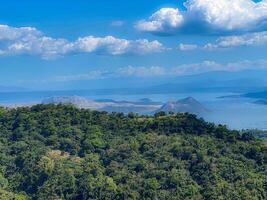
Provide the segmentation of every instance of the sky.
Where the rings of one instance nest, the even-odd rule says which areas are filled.
[[[250,70],[267,70],[267,0],[260,1],[244,0],[138,0],[131,1],[119,0],[56,0],[39,1],[35,0],[11,0],[0,3],[0,86],[17,86],[34,90],[81,89],[135,87],[157,84],[176,79],[182,76],[217,71],[223,71],[232,72]]]

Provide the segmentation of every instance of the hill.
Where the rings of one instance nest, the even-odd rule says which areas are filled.
[[[207,109],[200,103],[195,99],[191,97],[187,97],[189,98],[182,99],[175,102],[168,102],[161,107],[158,111],[159,113],[160,111],[167,112],[186,112],[198,114],[201,113],[208,112],[208,109]]]
[[[253,102],[254,104],[263,105],[267,105],[267,100],[258,100]]]
[[[242,96],[244,97],[252,98],[263,99],[267,99],[267,91],[260,91],[262,92],[247,93]]]
[[[137,199],[148,200],[155,199],[186,200],[249,199],[262,200],[267,199],[267,145],[252,136],[249,132],[243,133],[229,130],[223,125],[218,126],[204,121],[191,114],[181,114],[169,115],[162,113],[158,113],[153,116],[141,116],[131,113],[127,115],[120,113],[108,113],[75,108],[71,105],[38,105],[26,108],[8,109],[0,109],[0,193],[6,199],[57,200],[115,199]]]

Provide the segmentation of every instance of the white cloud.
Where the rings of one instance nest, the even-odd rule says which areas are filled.
[[[150,52],[160,52],[165,49],[161,43],[156,40],[152,41],[148,41],[147,39],[140,39],[135,41],[134,41],[130,43],[128,50],[130,53],[139,54],[146,54]]]
[[[267,32],[265,31],[266,32],[261,32],[251,33],[240,35],[229,36],[221,37],[214,43],[209,43],[203,47],[206,49],[211,50],[219,48],[227,48],[243,46],[250,46],[263,45],[267,43]]]
[[[152,52],[159,52],[163,50],[164,49],[161,43],[155,40],[156,41],[149,41],[145,39],[132,41],[131,40],[121,39],[116,38],[112,36],[108,36],[103,38],[97,38],[92,36],[88,36],[88,37],[79,38],[74,44],[74,49],[75,47],[78,51],[90,53],[93,52],[97,52],[101,54],[118,55],[127,54],[125,53],[134,54],[144,54]]]
[[[182,75],[190,75],[203,73],[213,71],[228,71],[232,72],[237,71],[263,69],[267,69],[267,60],[253,60],[255,61],[248,60],[226,63],[221,63],[214,61],[208,60],[199,63],[187,64],[182,65],[175,67],[171,69],[170,74],[177,76]]]
[[[216,32],[220,31],[225,32],[254,31],[267,30],[267,0],[256,3],[252,0],[187,0],[184,4],[186,11],[179,11],[178,9],[170,8],[163,8],[155,13],[148,19],[139,21],[136,27],[140,30],[155,33],[168,33],[178,31],[187,31],[191,32],[193,31],[197,32],[201,29],[210,32]],[[164,17],[165,10],[171,11],[168,17]]]
[[[82,74],[72,74],[62,75],[56,76],[49,80],[43,80],[43,82],[60,82],[88,80],[95,80],[111,78],[122,77],[152,77],[159,76],[168,75],[167,70],[167,69],[158,66],[146,67],[140,67],[126,66],[128,67],[123,67],[112,71],[110,70],[95,70]]]
[[[98,37],[90,36],[79,38],[75,41],[71,42],[65,39],[59,38],[60,39],[45,36],[42,32],[34,28],[30,27],[22,27],[18,28],[5,25],[0,25],[0,55],[14,55],[21,54],[36,55],[40,56],[45,59],[49,59],[68,54],[75,53],[95,53],[112,55],[135,54],[143,54],[157,52],[164,50],[163,45],[159,42],[157,40],[153,41],[149,41],[145,39],[139,40],[129,40],[116,38],[112,36],[102,37]]]
[[[96,51],[105,53],[113,55],[120,55],[125,53],[131,42],[132,41],[130,41],[123,39],[118,39],[114,37],[110,36],[105,37],[103,38],[99,38],[91,36],[89,36],[87,37],[79,38],[75,43],[74,45],[77,50],[83,52],[91,53]]]
[[[68,81],[85,80],[94,80],[103,78],[105,75],[105,71],[97,70],[96,71],[92,71],[85,74],[66,75],[60,76],[55,76],[57,77],[53,78],[53,81],[62,82]]]
[[[136,28],[142,31],[155,32],[170,32],[174,30],[180,26],[183,22],[183,17],[178,9],[170,8],[163,8],[153,14],[148,20],[142,20],[138,22],[137,21]]]
[[[182,51],[190,51],[194,50],[198,48],[198,45],[194,44],[183,44],[181,43],[178,48]]]
[[[130,66],[121,68],[114,72],[109,74],[116,74],[116,76],[128,77],[145,77],[172,76],[178,76],[198,74],[207,72],[216,71],[233,71],[231,72],[238,71],[246,70],[261,69],[267,69],[267,60],[246,60],[234,62],[224,63],[217,62],[212,60],[206,60],[197,63],[183,64],[175,67],[169,68],[161,67],[157,66],[147,67],[138,67]]]
[[[0,25],[0,50],[2,53],[2,55],[23,54],[40,55],[44,58],[50,58],[56,56],[62,55],[70,52],[73,47],[73,44],[69,43],[66,39],[52,39],[54,38],[44,36],[41,32],[34,28],[30,27],[24,27],[18,28],[5,25]]]
[[[257,3],[251,0],[207,0],[188,0],[185,4],[188,10],[187,12],[194,17],[198,17],[212,26],[219,29],[232,31],[233,30],[248,30],[253,29],[256,27],[261,26],[261,23],[265,21],[266,24],[267,10],[266,1],[261,2]]]
[[[25,38],[23,37],[27,36],[27,38],[33,38],[37,36],[41,36],[43,34],[36,29],[31,27],[22,27],[18,28],[12,27],[5,25],[0,25],[0,40],[15,40],[21,38]]]
[[[220,64],[214,61],[211,61],[207,60],[199,63],[185,64],[175,67],[171,69],[171,74],[176,76],[183,75],[188,75],[202,73],[210,71],[219,71],[222,69],[224,69],[223,65]]]
[[[153,78],[162,77],[172,77],[198,74],[215,71],[227,71],[231,72],[247,70],[254,70],[267,69],[267,60],[248,60],[226,63],[222,63],[210,60],[206,60],[198,63],[183,64],[175,67],[169,68],[162,67],[158,66],[144,67],[137,67],[133,66],[123,67],[112,71],[106,70],[99,70],[93,71],[83,74],[75,74],[59,76],[53,78],[50,81],[62,82],[67,81],[90,80],[95,80],[111,78],[130,77],[142,78],[147,77]]]

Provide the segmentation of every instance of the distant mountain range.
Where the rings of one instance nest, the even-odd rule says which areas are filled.
[[[220,98],[246,98],[257,99],[256,101],[252,102],[252,103],[260,105],[267,105],[267,91],[261,91],[261,92],[245,93],[246,94],[235,95],[231,95],[219,97]]]
[[[267,105],[267,91],[263,91],[261,92],[249,93],[242,95],[244,97],[257,99],[259,99],[253,102],[254,104],[263,105]]]
[[[253,102],[254,104],[263,105],[267,105],[267,100],[258,100]]]
[[[224,71],[208,72],[199,74],[191,75],[160,77],[162,76],[141,78],[139,77],[116,78],[101,80],[81,80],[65,82],[53,82],[41,83],[44,85],[33,84],[24,86],[30,91],[32,95],[38,95],[31,92],[36,91],[37,93],[41,91],[47,93],[59,93],[53,96],[63,96],[58,94],[62,92],[66,93],[67,92],[72,93],[72,95],[76,95],[83,96],[82,93],[93,95],[105,94],[106,95],[133,94],[163,94],[180,93],[184,92],[188,93],[195,92],[214,92],[218,93],[222,92],[237,93],[247,93],[247,92],[263,90],[267,85],[266,78],[267,74],[267,70],[243,70],[245,71],[230,72]],[[23,91],[23,88],[8,86],[0,86],[0,92],[7,91]],[[102,86],[96,89],[95,86]]]
[[[247,93],[241,96],[251,98],[262,99],[266,99],[267,101],[267,91],[260,91],[262,92]]]
[[[57,104],[62,103],[64,104],[69,103],[74,105],[80,108],[83,108],[103,111],[112,112],[121,112],[125,113],[134,112],[142,114],[151,114],[162,111],[167,112],[175,112],[173,113],[182,112],[186,112],[198,114],[208,112],[208,109],[206,108],[194,98],[190,97],[173,102],[168,102],[164,104],[160,102],[154,102],[149,99],[142,99],[135,101],[117,101],[110,99],[94,100],[89,100],[85,98],[77,96],[72,96],[68,97],[53,97],[43,100],[42,104]]]
[[[155,93],[160,93],[193,92],[224,92],[243,93],[251,91],[260,90],[266,88],[266,82],[267,70],[253,71],[255,70],[244,70],[246,71],[230,72],[223,71],[209,72],[200,74],[184,76],[177,77],[176,79],[171,80],[171,82],[154,86],[148,88],[149,91]]]

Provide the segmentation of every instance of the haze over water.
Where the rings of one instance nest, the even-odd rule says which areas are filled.
[[[148,98],[153,101],[165,103],[168,101],[176,101],[183,98],[189,97],[193,97],[205,106],[210,112],[203,114],[201,117],[208,121],[227,125],[229,128],[236,129],[256,129],[267,130],[267,106],[255,104],[253,104],[254,99],[244,98],[217,98],[222,96],[231,95],[230,93],[190,93],[168,94],[134,95],[97,95],[91,94],[85,91],[61,91],[59,92],[20,92],[12,93],[14,92],[0,94],[0,104],[4,105],[21,104],[41,103],[43,100],[52,96],[72,96],[76,95],[84,97],[91,100],[108,99],[116,100],[121,101],[125,100],[130,101],[138,100],[144,98]]]

